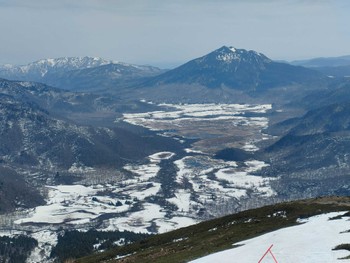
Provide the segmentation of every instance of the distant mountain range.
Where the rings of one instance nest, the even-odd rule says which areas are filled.
[[[19,66],[15,65],[4,65],[0,67],[0,76],[4,78],[18,80],[22,80],[39,81],[48,77],[52,75],[64,72],[81,69],[90,68],[113,63],[113,61],[103,59],[95,57],[61,57],[63,58],[49,59],[45,59],[30,63],[27,65],[23,65]]]
[[[113,86],[122,84],[126,82],[162,73],[165,70],[150,66],[135,65],[107,60],[95,57],[64,57],[55,59],[45,59],[34,62],[27,65],[18,66],[14,65],[6,65],[0,66],[0,77],[6,79],[26,81],[33,81],[40,82],[57,87],[70,90],[99,90]]]
[[[165,70],[150,66],[128,64],[95,57],[67,57],[52,59],[45,59],[24,65],[6,65],[0,66],[0,78],[16,80],[41,82],[53,86],[69,90],[90,91],[124,92],[124,88],[145,87],[162,87],[166,85],[183,85],[200,86],[210,88],[227,88],[235,90],[254,91],[259,91],[276,87],[298,84],[308,82],[313,82],[325,75],[337,77],[350,76],[350,56],[346,56],[294,61],[287,63],[273,61],[264,55],[254,51],[224,46],[206,55],[188,62],[172,70]]]
[[[98,58],[85,57],[49,59],[37,61],[24,66],[16,66],[8,65],[0,67],[0,77],[15,80],[36,81],[64,89],[84,91],[99,91],[112,92],[116,94],[123,93],[129,93],[131,88],[141,88],[141,92],[134,94],[142,94],[143,87],[162,87],[166,85],[198,86],[213,89],[227,88],[233,90],[248,92],[262,91],[276,87],[292,85],[313,81],[322,78],[323,74],[309,69],[284,63],[275,62],[258,52],[224,46],[206,55],[188,62],[183,65],[168,71],[150,66],[143,66],[119,63]]]
[[[290,62],[290,64],[300,66],[311,68],[329,76],[341,78],[342,77],[350,77],[350,55],[346,56],[335,57],[323,58],[316,58],[308,60],[304,60],[294,61]]]
[[[330,57],[326,57],[316,58],[304,60],[299,60],[291,61],[290,64],[294,65],[307,67],[311,68],[324,67],[332,67],[349,66],[350,64],[350,55],[346,55],[348,56]]]
[[[45,84],[76,91],[102,91],[119,90],[122,88],[131,86],[135,83],[138,83],[148,77],[154,76],[165,72],[165,70],[150,66],[144,66],[121,63],[111,63],[106,65],[90,68],[86,68],[58,73],[49,77],[44,80]]]

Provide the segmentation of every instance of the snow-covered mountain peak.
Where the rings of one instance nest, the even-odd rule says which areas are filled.
[[[229,47],[229,48],[232,52],[236,52],[236,49],[232,46]]]
[[[221,61],[226,63],[230,63],[234,60],[239,60],[240,58],[239,54],[235,51],[238,51],[233,47],[232,46],[230,47],[223,46],[223,47],[217,50],[216,51],[216,60]]]
[[[219,49],[215,51],[214,52],[216,56],[216,60],[221,61],[225,63],[231,63],[235,61],[239,62],[243,61],[250,62],[266,63],[271,62],[271,60],[261,53],[252,50],[238,49],[232,46],[224,46]]]

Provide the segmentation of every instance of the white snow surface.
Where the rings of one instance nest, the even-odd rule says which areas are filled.
[[[241,125],[257,125],[263,128],[267,126],[268,122],[268,119],[264,117],[243,117],[239,115],[247,112],[256,113],[265,113],[272,108],[271,104],[256,105],[242,104],[219,104],[210,103],[206,104],[160,104],[160,106],[169,107],[169,110],[165,111],[157,111],[141,113],[131,113],[123,114],[124,121],[135,125],[139,125],[154,130],[158,130],[167,129],[163,126],[170,123],[173,127],[181,124],[185,121],[199,121],[199,122],[208,120],[212,121],[219,120],[229,120]]]
[[[303,221],[303,224],[278,230],[255,238],[232,245],[240,245],[242,246],[213,254],[190,262],[193,263],[210,263],[214,262],[227,263],[239,262],[240,263],[258,263],[268,248],[273,245],[271,250],[276,259],[280,263],[293,263],[297,262],[304,263],[341,263],[350,262],[350,260],[340,260],[338,259],[348,256],[350,252],[342,250],[331,250],[336,246],[342,244],[349,243],[350,239],[350,233],[348,231],[350,226],[349,217],[345,217],[335,220],[328,219],[346,213],[344,212],[333,212],[312,217]],[[274,262],[272,255],[269,252],[260,263]]]
[[[131,231],[137,233],[150,233],[147,228],[152,226],[152,222],[156,223],[157,232],[162,233],[166,232],[198,223],[198,220],[193,219],[188,217],[176,216],[169,219],[165,218],[166,213],[162,207],[156,204],[144,203],[143,208],[139,211],[129,213],[124,217],[118,217],[112,218],[108,220],[108,227],[99,229],[97,230],[108,231],[113,231],[117,230],[122,231]]]
[[[207,156],[187,156],[174,162],[178,169],[176,180],[181,186],[186,178],[192,185],[193,189],[199,197],[200,202],[206,202],[211,199],[214,195],[218,198],[228,199],[232,197],[239,198],[246,196],[246,192],[249,188],[251,190],[256,194],[266,197],[274,196],[276,193],[271,187],[270,182],[276,178],[256,176],[251,174],[269,165],[263,162],[255,160],[246,161],[244,167],[238,167],[237,163],[232,161],[231,162],[214,159]],[[181,210],[186,211],[188,207],[184,207],[180,200],[184,198],[183,192],[178,192],[175,199],[169,201],[177,205]],[[215,178],[213,178],[209,175],[214,172]],[[228,182],[223,186],[222,181]]]
[[[128,206],[125,205],[117,207],[111,203],[118,201],[102,196],[98,196],[96,201],[93,200],[94,195],[101,189],[79,185],[60,185],[58,186],[48,186],[49,193],[48,200],[46,205],[36,207],[30,214],[29,217],[16,220],[14,224],[33,223],[44,223],[57,224],[61,223],[78,224],[85,223],[96,218],[101,214],[108,213],[122,212],[128,210]]]
[[[81,173],[91,172],[95,171],[95,169],[91,167],[87,167],[83,165],[77,163],[73,163],[71,167],[67,170],[70,172]]]
[[[175,154],[176,153],[168,152],[159,152],[149,156],[148,158],[150,162],[148,164],[138,165],[125,165],[123,168],[137,175],[138,175],[138,181],[144,182],[156,176],[160,169],[159,162],[160,164],[161,160],[166,160],[172,158]]]
[[[187,212],[189,212],[191,203],[190,198],[191,194],[190,191],[187,191],[183,189],[179,189],[175,194],[175,197],[166,200],[176,205],[180,211]]]
[[[236,49],[235,48],[231,46],[231,47],[228,48],[233,52],[236,52]]]
[[[39,244],[38,245],[32,252],[28,258],[27,257],[26,263],[48,262],[53,262],[53,261],[50,257],[51,250],[57,243],[57,233],[47,230],[43,230],[41,231],[35,232],[31,234],[31,237],[37,240]]]

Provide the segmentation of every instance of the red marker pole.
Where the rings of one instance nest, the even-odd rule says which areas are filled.
[[[270,249],[270,253],[273,258],[275,262],[276,263],[278,263],[274,255]]]
[[[267,250],[265,253],[258,262],[259,263],[263,262],[262,261],[269,252],[273,258],[275,262],[276,263],[278,263],[276,259],[271,250],[273,246],[273,243]]]

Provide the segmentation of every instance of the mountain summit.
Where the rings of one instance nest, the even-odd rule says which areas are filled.
[[[243,49],[237,49],[233,47],[224,46],[202,57],[192,60],[181,66],[158,76],[149,81],[146,85],[150,85],[155,86],[171,84],[195,84],[212,88],[226,87],[243,90],[258,90],[280,86],[295,84],[316,79],[322,77],[322,74],[306,68],[293,66],[288,64],[275,62],[264,55],[255,51],[250,51]]]
[[[258,65],[263,66],[264,63],[269,63],[273,61],[264,55],[251,50],[249,51],[242,49],[237,49],[231,46],[230,47],[224,46],[212,52],[207,55],[197,59],[197,61],[211,63],[215,61],[222,64],[226,64],[234,67],[236,71],[239,67],[239,66],[243,64],[248,63],[252,65]]]

